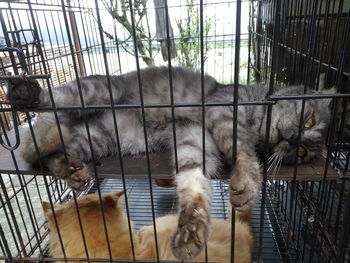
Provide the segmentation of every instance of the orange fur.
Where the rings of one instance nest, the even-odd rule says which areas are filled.
[[[230,262],[231,238],[231,224],[225,220],[212,218],[210,232],[207,242],[208,254],[208,262]],[[178,221],[178,215],[169,215],[157,219],[156,222],[159,259],[162,260],[178,260],[172,255],[171,244],[171,237],[177,227]],[[251,262],[251,252],[253,245],[253,238],[249,224],[237,218],[235,226],[235,262],[242,263],[247,263]],[[152,260],[156,260],[156,254],[154,238],[153,225],[143,227],[139,232],[138,237],[140,241],[139,246],[139,257],[143,259]],[[199,255],[192,259],[191,261],[205,262],[205,253],[203,250]]]
[[[89,256],[89,258],[109,258],[109,254],[107,245],[105,232],[98,195],[88,195],[78,199],[78,205]],[[104,211],[109,238],[110,246],[113,258],[128,259],[132,259],[132,253],[128,227],[127,217],[122,208],[117,207],[118,198],[124,193],[122,192],[103,194],[102,198],[104,206]],[[56,206],[54,210],[58,222],[59,230],[61,235],[67,258],[86,258],[83,240],[76,208],[73,200],[64,204]],[[50,256],[57,258],[62,258],[63,254],[59,239],[57,230],[51,208],[49,204],[44,202],[43,207],[48,223],[48,227],[50,231]],[[133,239],[136,247],[136,238],[134,235]]]
[[[108,230],[110,245],[113,258],[120,259],[132,259],[132,255],[128,224],[126,215],[123,209],[118,206],[118,199],[124,192],[102,194],[106,223]],[[103,222],[99,202],[98,194],[91,194],[78,199],[78,204],[85,237],[90,258],[109,258]],[[86,254],[84,249],[82,235],[78,219],[74,199],[64,204],[60,205],[54,207],[67,258],[86,258]],[[212,262],[230,262],[231,232],[231,224],[221,219],[211,218],[211,231],[207,242],[208,250],[208,260]],[[169,215],[156,219],[159,254],[161,260],[177,260],[173,255],[171,248],[171,237],[177,227],[178,221],[178,215]],[[241,219],[241,214],[236,214],[235,245],[235,262],[242,263],[246,263],[251,262],[251,250],[253,246],[253,238],[249,224]],[[142,227],[137,236],[133,234],[133,238],[136,256],[137,260],[156,260],[153,225],[149,225]],[[58,236],[53,214],[49,203],[44,202],[43,205],[44,212],[48,221],[48,227],[50,231],[50,256],[62,259],[63,255]],[[204,250],[192,260],[195,261],[205,261],[204,254]]]

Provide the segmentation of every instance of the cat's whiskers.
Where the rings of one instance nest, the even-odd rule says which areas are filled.
[[[275,152],[269,157],[268,162],[269,165],[268,170],[268,174],[270,175],[271,179],[274,179],[279,171],[281,166],[284,154],[283,152],[279,151],[277,152]]]
[[[274,153],[269,157],[267,161],[269,166],[267,171],[270,172],[271,169],[273,168],[276,161],[278,157],[277,158],[278,154],[276,152]]]

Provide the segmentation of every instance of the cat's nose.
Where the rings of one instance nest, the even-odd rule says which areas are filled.
[[[298,137],[298,136],[294,134],[289,138],[287,139],[288,143],[293,146],[296,146],[297,145]]]

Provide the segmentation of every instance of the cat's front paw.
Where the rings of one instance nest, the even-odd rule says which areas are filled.
[[[201,252],[204,246],[208,236],[209,228],[209,212],[207,208],[200,202],[190,202],[185,204],[180,208],[181,210],[179,216],[178,227],[172,238],[172,242],[171,245],[174,256],[181,260],[186,260],[191,259],[197,255]]]
[[[92,180],[89,170],[86,164],[82,163],[82,165],[76,166],[70,165],[68,168],[69,175],[65,178],[65,182],[66,181],[68,186],[74,190],[79,191],[83,191],[87,189],[90,185]]]
[[[244,211],[248,211],[252,209],[255,204],[260,192],[261,174],[260,167],[257,163],[249,167],[245,167],[245,169],[235,169],[233,176],[231,177],[230,190],[229,188],[230,198],[231,203],[237,210]]]
[[[18,79],[12,80],[10,84],[8,89],[7,98],[17,109],[21,109],[24,107],[33,107],[37,106],[40,102],[39,96],[41,92],[41,88],[37,80],[24,76],[23,79]]]
[[[46,163],[49,169],[55,177],[61,178],[65,180],[68,186],[74,190],[81,191],[85,190],[89,187],[92,180],[88,166],[83,162],[78,159],[70,157],[65,158],[63,154],[57,154],[46,159]]]

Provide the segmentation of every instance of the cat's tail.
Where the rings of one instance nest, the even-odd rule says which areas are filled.
[[[37,153],[32,133],[29,129],[26,133],[21,147],[21,156],[25,161],[30,163],[34,163],[38,162],[39,158],[43,158],[60,150],[62,147],[61,139],[59,131],[55,122],[46,115],[43,114],[43,116],[39,116],[37,120],[33,126],[33,131],[35,139],[36,144],[38,148],[40,155]],[[71,136],[69,128],[65,125],[61,123],[60,128],[61,132],[64,143],[68,142]]]

